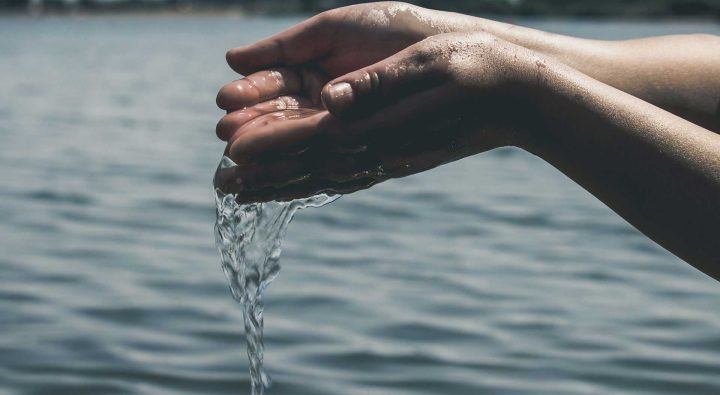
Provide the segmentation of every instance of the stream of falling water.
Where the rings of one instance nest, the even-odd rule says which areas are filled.
[[[285,202],[273,202],[240,204],[236,200],[237,195],[224,193],[216,187],[215,196],[217,215],[215,230],[216,245],[221,255],[222,268],[229,283],[233,298],[242,305],[250,373],[252,395],[262,395],[270,384],[270,380],[263,367],[263,292],[268,285],[278,274],[280,269],[279,260],[281,253],[281,246],[287,227],[297,210],[306,207],[318,207],[335,200],[338,196],[321,195]],[[217,171],[237,165],[224,156]]]

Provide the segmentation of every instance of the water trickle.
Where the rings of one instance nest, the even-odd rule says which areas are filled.
[[[233,298],[242,305],[251,383],[252,395],[262,395],[271,382],[263,367],[263,292],[268,285],[278,274],[280,269],[279,260],[281,253],[281,246],[287,227],[297,210],[306,207],[319,207],[336,199],[338,197],[322,194],[307,198],[284,202],[273,202],[240,204],[236,202],[237,194],[225,194],[216,187],[215,196],[217,215],[215,230],[216,245],[221,255],[222,268],[229,283]],[[217,171],[237,165],[224,156]]]

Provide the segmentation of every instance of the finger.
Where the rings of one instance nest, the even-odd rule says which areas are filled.
[[[241,110],[230,112],[221,119],[216,126],[216,133],[219,138],[224,141],[229,141],[235,133],[247,123],[258,117],[272,112],[294,110],[299,110],[303,108],[310,108],[313,104],[305,97],[294,95],[282,96],[263,102]]]
[[[396,147],[386,154],[380,152],[364,151],[348,155],[332,151],[306,152],[296,157],[279,159],[270,163],[256,164],[241,164],[234,167],[222,170],[216,174],[215,186],[227,193],[237,194],[245,201],[289,200],[295,198],[308,196],[322,192],[331,193],[347,193],[366,188],[390,178],[399,178],[420,172],[460,158],[468,154],[456,149],[466,144],[463,140],[463,136],[457,136],[452,140],[437,139],[432,137],[416,141],[401,149]]]
[[[330,195],[354,193],[359,190],[366,189],[376,184],[381,181],[369,178],[363,178],[345,182],[328,182],[324,180],[320,180],[308,179],[302,182],[295,184],[291,184],[281,188],[267,188],[256,191],[241,191],[236,193],[238,202],[242,203],[276,201],[286,201],[308,197],[323,193]],[[227,193],[235,193],[231,192],[224,191]]]
[[[279,188],[285,187],[290,184],[295,184],[311,178],[317,181],[323,180],[329,183],[346,182],[361,178],[383,178],[386,174],[379,170],[381,161],[374,153],[364,152],[357,154],[346,154],[322,149],[317,152],[306,151],[301,154],[289,157],[281,157],[265,162],[240,165],[225,171],[217,180],[217,185],[223,190],[244,191],[248,192],[257,191],[268,187]]]
[[[287,159],[265,164],[240,164],[226,169],[222,169],[217,172],[214,181],[215,187],[219,188],[225,192],[240,193],[249,193],[270,187],[276,188],[289,184],[301,182],[309,177],[309,173],[306,162],[291,159]]]
[[[438,84],[447,69],[447,61],[424,49],[422,45],[416,44],[384,60],[364,68],[334,79],[325,85],[321,94],[322,100],[326,108],[334,115],[341,116],[366,114],[383,107],[390,103],[410,94],[418,92]]]
[[[309,165],[305,159],[283,161],[266,167],[259,165],[242,165],[224,170],[233,172],[216,179],[215,186],[226,193],[237,194],[240,202],[249,202],[279,200],[283,201],[311,196],[319,193],[336,194],[345,194],[368,188],[387,179],[403,177],[426,170],[459,158],[455,157],[448,158],[447,147],[434,146],[427,149],[387,156],[378,161],[367,162],[351,160],[344,163],[331,159],[326,165],[335,169],[333,177],[318,171],[317,165]],[[268,181],[276,176],[273,182]],[[310,166],[316,170],[309,170]],[[296,177],[290,181],[290,177]]]
[[[325,124],[333,122],[332,116],[325,111],[319,112],[312,110],[298,110],[288,116],[285,112],[276,112],[261,116],[247,123],[230,138],[229,145],[229,157],[237,163],[244,162],[251,162],[256,157],[285,151],[289,149],[297,149],[309,145],[312,139],[329,128]]]
[[[238,73],[245,75],[269,67],[284,65],[295,65],[308,62],[325,54],[329,48],[329,42],[332,37],[328,31],[324,16],[320,14],[292,27],[286,31],[244,47],[233,48],[227,52],[226,57],[229,66]]]
[[[280,96],[300,93],[302,86],[302,79],[297,70],[286,68],[279,68],[277,69],[261,71],[250,75],[242,79],[237,80],[223,86],[218,93],[216,100],[218,107],[228,111],[232,111],[243,108]]]
[[[417,128],[427,129],[426,125],[422,125],[424,114],[435,114],[447,107],[452,94],[453,86],[441,86],[406,98],[400,102],[395,103],[363,119],[350,120],[337,118],[325,111],[308,114],[299,114],[293,118],[281,112],[267,114],[246,123],[232,135],[229,141],[228,155],[237,163],[248,163],[260,156],[265,156],[292,150],[302,149],[320,141],[334,141],[341,144],[362,144],[376,137],[384,140],[381,144],[390,144],[397,140],[401,140]]]

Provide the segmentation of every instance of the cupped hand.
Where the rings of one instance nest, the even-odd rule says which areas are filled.
[[[378,2],[343,7],[321,13],[283,32],[248,46],[231,49],[226,56],[230,66],[239,73],[245,75],[272,67],[313,64],[327,75],[333,77],[373,64],[423,39],[436,34],[456,31],[465,27],[467,16],[428,9],[400,2]]]
[[[349,193],[388,179],[410,175],[470,155],[504,145],[521,145],[539,121],[533,111],[538,79],[544,68],[544,60],[533,52],[483,33],[452,33],[433,36],[376,63],[325,82],[322,71],[290,68],[261,72],[255,75],[254,89],[258,103],[248,108],[230,113],[219,123],[218,134],[229,141],[226,153],[241,165],[223,172],[216,181],[221,190],[234,193],[249,201],[290,199],[325,192]],[[262,101],[275,88],[284,92],[279,98]]]
[[[281,33],[248,46],[231,49],[226,55],[228,63],[234,70],[247,77],[228,83],[220,91],[217,98],[218,106],[232,114],[217,125],[218,138],[228,140],[233,126],[247,122],[269,112],[300,107],[323,110],[320,95],[323,85],[331,79],[378,62],[427,37],[454,29],[460,29],[466,24],[462,15],[431,10],[400,2],[382,2],[349,6],[327,11],[311,18]]]

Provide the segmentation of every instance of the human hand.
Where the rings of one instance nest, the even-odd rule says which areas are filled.
[[[471,30],[475,27],[473,23],[475,19],[464,15],[428,9],[401,2],[376,2],[342,7],[321,13],[283,32],[248,46],[231,49],[226,56],[230,66],[240,74],[247,75],[257,71],[279,66],[296,66],[311,63],[330,77],[337,76],[377,62],[409,46],[435,34]]]
[[[299,109],[325,110],[320,99],[321,89],[330,79],[375,63],[427,37],[448,31],[468,28],[467,16],[426,9],[401,2],[382,2],[350,6],[327,11],[274,36],[245,47],[231,49],[226,56],[229,65],[236,71],[248,76],[225,85],[220,91],[217,98],[217,105],[231,114],[218,123],[217,130],[218,137],[227,141],[236,127],[273,111],[288,110],[283,114],[307,115],[308,111]]]
[[[281,90],[303,93],[297,97],[285,96],[228,114],[219,124],[218,133],[229,141],[226,153],[241,166],[224,171],[216,181],[221,190],[238,194],[245,200],[291,199],[321,192],[349,193],[388,179],[414,174],[463,157],[504,145],[522,145],[534,125],[540,123],[534,113],[532,103],[537,83],[537,69],[543,66],[543,60],[531,51],[483,33],[453,33],[432,36],[381,61],[334,79],[319,89],[323,81],[319,72],[308,71],[304,83],[286,84]],[[256,97],[262,97],[265,91],[276,89],[277,73],[286,76],[299,73],[296,68],[267,72],[255,85]],[[233,97],[223,97],[230,105]],[[290,78],[282,81],[300,81]]]

